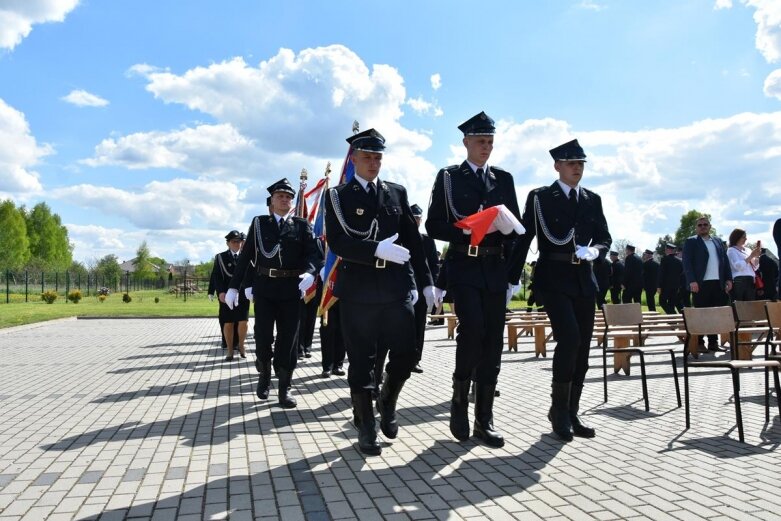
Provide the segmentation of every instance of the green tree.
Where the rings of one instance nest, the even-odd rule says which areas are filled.
[[[211,275],[214,263],[214,258],[212,258],[208,261],[194,266],[194,270],[195,276],[201,279],[209,279]]]
[[[27,234],[26,222],[23,215],[16,207],[12,201],[7,200],[0,203],[0,269],[17,270],[26,265],[30,258],[29,241]]]
[[[135,267],[135,275],[138,280],[148,280],[153,274],[154,270],[150,261],[151,255],[146,241],[143,241],[139,247],[138,247],[134,261]]]
[[[34,206],[30,212],[24,212],[29,240],[31,257],[34,264],[44,269],[49,269],[61,271],[66,269],[72,264],[72,246],[69,242],[67,228],[62,225],[59,215],[53,214],[46,203],[41,202]]]
[[[666,243],[675,243],[674,238],[668,234],[664,236],[659,238],[656,246],[655,251],[659,256],[664,257],[665,253]]]
[[[74,282],[78,280],[82,280],[82,283],[86,283],[88,271],[86,266],[82,263],[74,260],[68,270],[70,273],[71,281]]]
[[[119,263],[116,255],[109,254],[99,260],[96,267],[95,271],[98,277],[99,283],[113,289],[117,289],[122,275]]]
[[[682,245],[687,238],[696,234],[696,220],[702,215],[706,216],[710,221],[711,217],[710,214],[700,212],[696,210],[691,210],[683,215],[682,214],[679,227],[676,231],[674,241],[676,245]],[[711,229],[711,236],[720,237],[717,232],[716,228],[712,226]]]

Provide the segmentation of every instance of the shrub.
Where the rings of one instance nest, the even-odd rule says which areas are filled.
[[[44,292],[41,295],[41,299],[47,303],[47,304],[51,304],[56,300],[58,296],[56,292],[49,290]]]
[[[160,300],[159,297],[155,297],[154,300],[155,303],[159,303]]]
[[[103,303],[106,299],[108,297],[104,294],[99,294],[98,297],[99,302]]]
[[[128,303],[132,301],[132,297],[127,293],[124,293],[122,299],[124,303]]]
[[[71,290],[67,295],[67,300],[75,304],[79,302],[82,298],[82,295],[81,291],[77,289],[78,290]]]
[[[108,287],[101,287],[98,291],[98,295],[107,296],[110,294],[110,291]]]

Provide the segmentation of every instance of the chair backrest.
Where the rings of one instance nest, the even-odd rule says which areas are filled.
[[[781,327],[781,302],[777,302],[765,301],[766,318],[770,327],[773,331],[778,331]]]
[[[628,303],[624,304],[603,304],[602,309],[606,327],[615,326],[633,326],[642,324],[643,320],[642,308],[640,303]]]
[[[767,318],[765,306],[767,301],[760,300],[758,301],[736,301],[733,303],[735,318],[738,322],[740,324],[748,322],[764,322]]]
[[[735,319],[732,308],[728,306],[722,306],[720,307],[699,308],[687,307],[683,309],[684,322],[686,330],[689,335],[703,335],[718,334],[728,332],[734,332],[736,327]]]

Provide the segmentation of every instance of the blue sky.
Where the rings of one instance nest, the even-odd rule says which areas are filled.
[[[316,180],[330,160],[338,169],[353,119],[382,132],[388,140],[381,177],[406,184],[413,201],[426,208],[433,178],[440,167],[464,160],[457,124],[483,109],[498,122],[493,163],[514,174],[519,201],[533,188],[556,179],[547,150],[577,136],[590,158],[583,184],[602,195],[613,237],[651,248],[659,236],[676,231],[680,215],[693,208],[711,213],[717,230],[726,235],[733,227],[747,228],[750,239],[770,244],[772,223],[781,215],[779,172],[781,144],[781,2],[772,0],[544,1],[300,2],[218,1],[0,0],[0,198],[31,206],[45,200],[68,227],[76,260],[88,261],[113,253],[125,261],[145,239],[154,253],[171,261],[203,261],[225,247],[222,237],[232,228],[246,229],[253,215],[264,212],[265,186],[285,176],[295,183],[302,167]]]

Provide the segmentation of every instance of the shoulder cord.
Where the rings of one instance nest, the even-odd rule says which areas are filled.
[[[227,267],[226,267],[222,258],[221,254],[216,254],[216,258],[221,269],[221,270],[226,277],[232,277],[233,274],[227,270]]]
[[[562,246],[572,241],[574,246],[575,229],[572,227],[564,239],[559,239],[553,236],[547,226],[544,219],[537,195],[535,193],[534,200],[535,218],[538,220],[541,230],[548,241],[557,246]]]
[[[449,171],[445,168],[443,179],[445,196],[446,198],[447,206],[450,212],[456,220],[462,220],[465,216],[457,212],[454,205],[453,200],[451,180]],[[482,205],[480,209],[482,211]]]
[[[257,244],[259,249],[261,253],[265,258],[270,259],[279,254],[280,265],[282,261],[280,244],[282,243],[277,243],[276,245],[270,252],[266,250],[262,240],[260,229],[260,223],[257,216],[253,219],[253,225],[255,229],[256,239]]]
[[[329,194],[335,214],[339,223],[346,234],[355,238],[362,240],[376,240],[379,229],[376,216],[372,221],[368,230],[366,231],[359,231],[348,226],[344,218],[341,208],[338,194],[335,189],[330,189]]]

